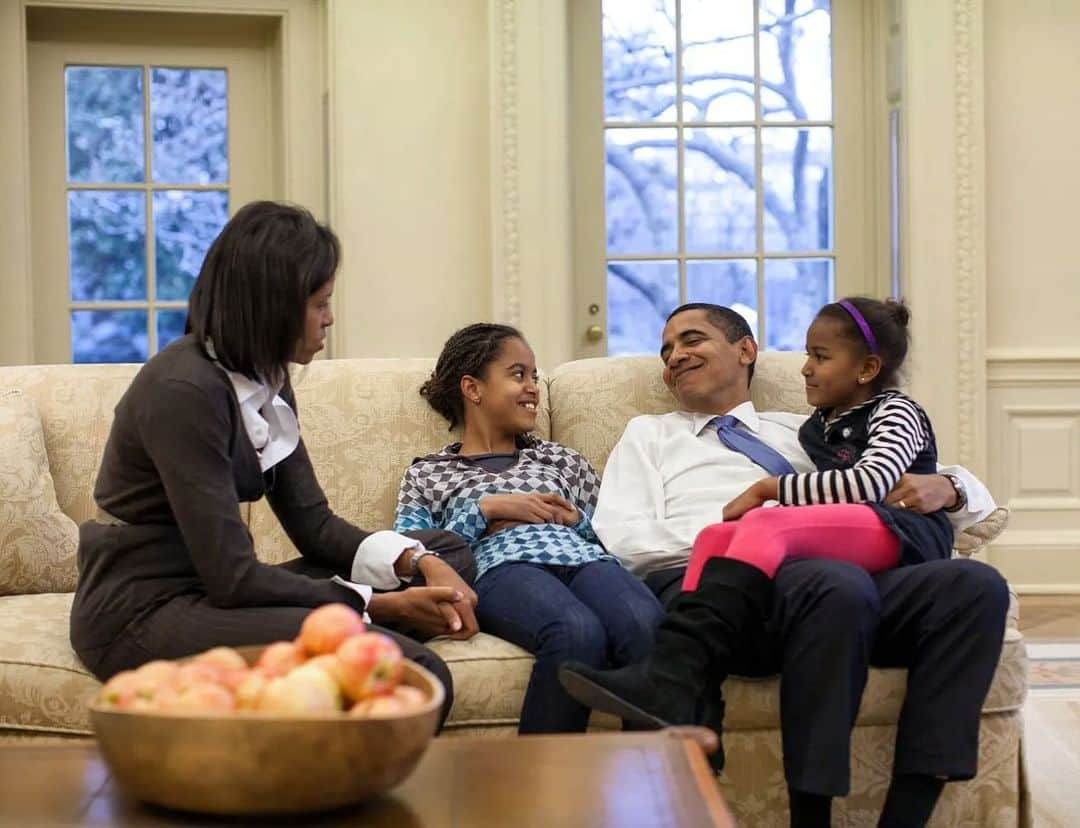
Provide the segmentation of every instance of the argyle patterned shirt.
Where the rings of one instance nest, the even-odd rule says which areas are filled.
[[[459,534],[471,545],[480,575],[502,563],[511,561],[563,566],[577,566],[604,559],[615,559],[604,550],[592,529],[591,522],[601,482],[586,458],[570,448],[526,435],[518,438],[517,461],[503,471],[488,470],[480,462],[459,455],[461,443],[452,444],[436,454],[416,459],[406,471],[400,489],[394,524],[395,531],[441,528]],[[520,525],[486,536],[487,522],[478,505],[481,498],[489,495],[547,493],[560,495],[576,505],[582,518],[573,527],[549,523]]]

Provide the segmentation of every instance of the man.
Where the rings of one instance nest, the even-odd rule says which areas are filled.
[[[747,629],[744,648],[730,654],[735,673],[749,675],[781,674],[781,712],[785,770],[791,803],[792,825],[829,825],[831,798],[848,794],[850,738],[870,665],[909,669],[908,689],[899,722],[893,778],[880,825],[924,825],[946,780],[973,778],[977,762],[979,715],[1000,654],[1008,599],[1006,583],[992,568],[971,560],[948,560],[892,569],[873,576],[854,565],[836,561],[791,560],[777,571],[771,614],[765,626]],[[815,469],[797,439],[803,415],[755,411],[748,392],[758,348],[744,319],[732,310],[715,305],[687,304],[673,311],[663,331],[664,380],[680,404],[678,412],[632,419],[608,460],[592,525],[605,546],[648,583],[666,605],[678,596],[693,539],[705,526],[722,521],[723,506],[767,473],[758,463],[721,440],[715,422],[718,415],[733,415],[738,433],[755,436],[801,472]],[[995,506],[984,486],[962,469],[948,469],[938,475],[905,475],[886,500],[924,513],[946,508],[957,531],[986,516]],[[745,438],[727,441],[745,449]]]

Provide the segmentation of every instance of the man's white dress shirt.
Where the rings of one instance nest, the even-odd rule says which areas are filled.
[[[603,473],[598,504],[591,524],[604,546],[639,577],[664,568],[686,565],[695,536],[706,526],[723,521],[722,507],[768,473],[743,455],[722,444],[711,422],[716,416],[678,411],[663,415],[642,415],[631,420],[612,452]],[[757,412],[748,400],[727,413],[790,461],[797,473],[816,470],[798,441],[798,431],[807,416],[783,412]],[[983,483],[961,467],[938,467],[962,479],[967,493],[967,508],[949,516],[956,532],[989,515],[996,505]]]

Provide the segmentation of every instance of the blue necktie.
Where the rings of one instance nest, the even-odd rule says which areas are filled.
[[[795,473],[794,468],[782,455],[762,441],[751,432],[737,429],[738,419],[730,415],[724,415],[714,419],[718,436],[722,443],[729,448],[745,456],[774,476],[778,476]]]

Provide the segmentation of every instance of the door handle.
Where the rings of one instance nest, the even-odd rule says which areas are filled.
[[[586,339],[591,343],[599,343],[604,337],[604,329],[600,326],[595,324],[588,327],[585,332]]]

